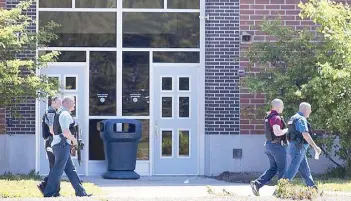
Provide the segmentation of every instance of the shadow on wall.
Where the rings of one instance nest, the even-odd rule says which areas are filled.
[[[0,175],[6,172],[10,172],[14,174],[26,174],[35,168],[35,153],[36,153],[35,149],[36,145],[35,140],[35,135],[0,135]]]

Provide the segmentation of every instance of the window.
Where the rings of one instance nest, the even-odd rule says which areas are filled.
[[[54,29],[54,33],[59,37],[55,40],[51,41],[49,46],[56,47],[116,47],[116,13],[109,13],[87,12],[40,12],[39,17],[39,26],[43,27],[49,23],[47,22],[53,21],[61,26]]]
[[[154,52],[153,55],[153,62],[158,63],[199,63],[200,59],[199,52]]]
[[[123,47],[141,47],[164,48],[199,48],[199,13],[131,13],[123,13]]]
[[[164,8],[164,0],[123,0],[123,8]]]
[[[116,8],[117,6],[117,0],[75,0],[75,7],[78,8]]]
[[[149,115],[149,52],[123,52],[123,89],[123,102],[122,107],[124,116],[145,116]]]
[[[200,7],[200,0],[168,0],[167,3],[167,7],[173,9],[199,9]]]
[[[162,156],[165,157],[172,157],[173,155],[173,144],[172,131],[170,130],[163,130],[162,133],[162,139],[161,137],[162,145]]]
[[[86,62],[86,52],[82,51],[59,51],[60,55],[57,58],[56,62]],[[40,56],[47,54],[52,52],[50,51],[39,51],[39,56]]]
[[[42,8],[71,8],[72,6],[72,0],[39,0],[39,7]]]
[[[90,52],[90,84],[89,88],[90,94],[90,99],[89,101],[90,105],[89,114],[92,116],[112,116],[116,115],[116,52]]]

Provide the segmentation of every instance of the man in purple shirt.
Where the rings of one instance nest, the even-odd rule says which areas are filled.
[[[270,168],[266,171],[257,179],[250,182],[251,187],[254,195],[259,196],[259,189],[269,182],[277,173],[278,175],[278,179],[282,178],[285,172],[286,166],[286,134],[288,130],[285,126],[284,120],[279,114],[283,112],[284,106],[283,101],[279,99],[274,99],[271,103],[272,107],[271,111],[267,115],[265,118],[265,131],[266,141],[264,146],[265,150],[265,153],[268,157],[270,164]]]

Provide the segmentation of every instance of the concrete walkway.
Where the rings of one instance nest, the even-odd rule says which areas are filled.
[[[254,196],[249,185],[250,184],[237,184],[220,181],[210,178],[194,176],[155,176],[151,177],[142,177],[138,180],[107,180],[100,177],[82,177],[83,181],[91,182],[101,187],[106,194],[106,197],[117,197],[154,198],[181,198],[211,197],[223,193],[223,189],[233,195],[246,196]],[[272,186],[264,186],[260,191],[261,196],[271,196],[276,188]]]

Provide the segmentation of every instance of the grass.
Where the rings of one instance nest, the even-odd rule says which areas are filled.
[[[351,192],[351,179],[345,179],[329,178],[331,179],[325,178],[319,178],[317,177],[313,179],[316,181],[316,182],[319,189],[326,191],[347,192]],[[292,183],[301,186],[305,186],[303,179],[299,178],[297,178],[292,180]]]
[[[37,185],[41,180],[41,177],[33,171],[26,175],[22,174],[14,175],[10,173],[6,173],[0,176],[0,198],[28,198],[43,197],[40,191],[38,190]],[[74,190],[70,183],[66,180],[61,182],[61,196],[68,197],[76,196]],[[87,192],[88,193],[92,193],[95,195],[101,195],[102,191],[99,187],[92,183],[83,182],[83,185]]]

